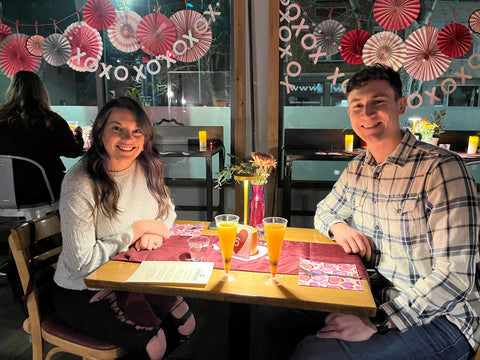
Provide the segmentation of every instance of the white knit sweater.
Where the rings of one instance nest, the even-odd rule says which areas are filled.
[[[85,289],[84,278],[119,253],[126,250],[133,238],[133,230],[131,226],[135,221],[157,219],[159,210],[158,202],[148,190],[145,175],[140,165],[136,161],[126,170],[112,173],[120,191],[118,207],[121,212],[116,218],[109,219],[100,211],[94,207],[93,182],[87,172],[85,163],[81,161],[71,168],[63,180],[60,199],[60,213],[63,243],[63,249],[59,259],[54,279],[58,285],[65,288],[78,290]],[[157,220],[164,222],[169,229],[172,225],[176,217],[173,204],[170,200],[170,210],[167,218]]]

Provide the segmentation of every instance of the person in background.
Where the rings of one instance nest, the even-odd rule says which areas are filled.
[[[169,238],[169,228],[173,225],[176,215],[169,191],[163,179],[163,162],[152,142],[153,136],[153,126],[141,106],[131,98],[121,97],[110,101],[99,111],[92,127],[92,145],[82,159],[69,170],[63,182],[60,200],[60,211],[63,245],[54,278],[57,285],[52,298],[55,311],[68,326],[93,337],[121,346],[137,359],[161,359],[178,345],[190,337],[195,327],[195,319],[183,297],[161,296],[91,289],[84,284],[84,278],[119,253],[133,246],[139,251],[156,249]]]
[[[314,221],[316,229],[342,246],[346,253],[356,253],[375,264],[376,274],[372,278],[372,291],[378,306],[376,316],[371,318],[353,315],[306,312],[273,311],[265,313],[264,321],[271,339],[289,356],[294,351],[291,359],[311,360],[316,359],[468,359],[478,348],[480,337],[480,308],[479,283],[475,279],[478,259],[479,217],[474,180],[464,161],[457,155],[447,150],[417,140],[410,132],[401,131],[399,117],[406,111],[406,99],[402,94],[402,84],[398,72],[380,65],[366,67],[351,78],[346,89],[349,115],[354,132],[368,144],[367,152],[351,160],[330,193],[318,204]],[[281,347],[282,341],[289,342],[292,329],[298,332],[291,337],[296,341],[303,338],[295,349],[296,343]]]
[[[65,167],[60,156],[74,158],[82,155],[84,145],[81,128],[75,129],[75,135],[71,130],[68,123],[59,115],[51,110],[49,96],[44,84],[37,74],[27,71],[19,71],[13,76],[5,95],[5,102],[0,108],[0,154],[26,157],[39,163],[45,170],[54,194],[57,199],[60,193],[61,183],[65,174]],[[47,189],[39,171],[33,165],[14,162],[14,178],[16,194],[19,205],[32,204],[50,200]]]

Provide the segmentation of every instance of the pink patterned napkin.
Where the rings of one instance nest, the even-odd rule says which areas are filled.
[[[170,235],[173,236],[196,236],[201,235],[206,225],[205,223],[200,223],[198,224],[174,224],[170,229]]]
[[[351,278],[345,276],[359,276],[356,265],[354,264],[338,264],[321,261],[313,261],[300,258],[300,266],[314,273],[320,273],[337,274],[335,275],[318,275],[314,276],[306,274],[302,271],[299,271],[299,285],[305,286],[322,287],[347,290],[363,290],[361,279]]]

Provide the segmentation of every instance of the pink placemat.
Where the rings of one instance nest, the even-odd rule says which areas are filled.
[[[170,229],[170,235],[173,236],[197,236],[201,235],[206,225],[205,223],[201,223],[199,224],[174,224]]]
[[[301,271],[299,274],[298,284],[304,286],[308,286],[330,288],[362,291],[363,287],[360,279],[354,277],[360,276],[356,264],[332,263],[324,261],[316,261],[304,259],[300,259],[300,263],[303,268],[317,275],[307,274]]]
[[[346,254],[343,250],[341,246],[334,244],[327,244],[287,241],[283,243],[279,264],[278,273],[285,274],[297,275],[299,271],[297,267],[301,258],[318,261],[341,264],[355,264],[359,274],[363,279],[369,279],[364,265],[359,256],[355,255]],[[187,237],[183,236],[172,236],[159,248],[154,250],[138,251],[133,247],[130,247],[128,251],[119,254],[112,259],[116,260],[136,262],[149,261],[190,261],[190,256],[187,243]],[[266,255],[255,260],[246,262],[233,258],[231,264],[231,270],[264,272],[269,274],[270,268]],[[223,269],[221,250],[214,250],[212,245],[218,243],[218,236],[209,236],[210,240],[209,251],[205,260],[208,262],[214,262],[214,268],[219,269]]]

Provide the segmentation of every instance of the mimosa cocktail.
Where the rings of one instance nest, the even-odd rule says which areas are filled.
[[[286,230],[287,220],[283,218],[279,217],[268,217],[263,219],[264,228],[268,251],[271,271],[272,276],[267,279],[267,284],[277,284],[282,282],[283,278],[277,274],[278,267],[281,250]]]
[[[224,280],[230,281],[234,279],[229,273],[234,244],[237,233],[237,227],[239,219],[238,215],[228,214],[224,214],[222,215],[217,215],[215,218],[217,230],[219,237],[220,245],[225,272]]]

